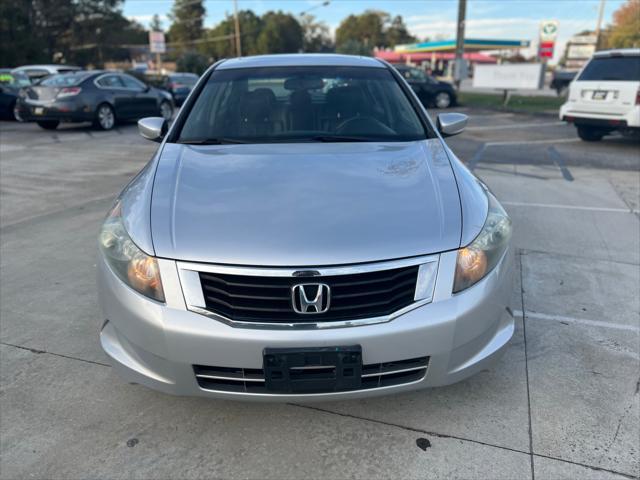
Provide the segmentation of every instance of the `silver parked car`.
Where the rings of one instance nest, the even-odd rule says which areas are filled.
[[[454,383],[491,366],[500,356],[515,331],[510,302],[514,268],[510,219],[493,195],[451,152],[442,138],[463,131],[467,117],[451,113],[439,114],[435,126],[406,82],[389,64],[370,58],[335,55],[276,55],[227,60],[216,63],[201,77],[170,129],[161,117],[140,120],[140,134],[161,144],[153,158],[121,194],[100,229],[99,292],[105,320],[99,336],[103,348],[124,378],[172,394],[267,400],[313,400],[363,397]]]

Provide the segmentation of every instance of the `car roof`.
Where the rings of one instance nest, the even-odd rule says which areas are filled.
[[[81,70],[81,68],[76,66],[60,64],[35,64],[33,65],[26,65],[18,67],[12,70],[19,71],[30,69],[40,69],[47,70],[52,73],[57,72],[60,68],[66,69],[77,70]]]
[[[599,57],[622,56],[640,56],[640,48],[629,48],[627,49],[619,49],[607,50],[599,51],[594,54],[594,57]]]
[[[342,66],[363,67],[386,68],[386,65],[378,60],[371,57],[357,56],[334,54],[279,54],[275,55],[267,55],[253,56],[229,59],[222,62],[217,68],[221,70],[228,69],[270,67],[301,66]]]

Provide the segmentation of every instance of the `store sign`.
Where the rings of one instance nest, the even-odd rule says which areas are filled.
[[[595,52],[595,45],[581,44],[573,44],[569,46],[567,52],[567,59],[588,59],[592,57]]]
[[[597,42],[597,37],[593,34],[589,34],[585,35],[575,35],[570,38],[569,43],[574,44],[591,44],[595,45]]]
[[[553,57],[555,42],[551,41],[546,41],[548,42],[541,42],[539,48],[539,57],[542,58],[551,58]]]
[[[557,35],[559,22],[555,20],[545,21],[541,22],[540,29],[540,35],[539,33],[540,42],[555,42]]]
[[[166,53],[165,37],[163,32],[153,31],[149,31],[149,39],[150,49],[151,53]]]
[[[476,65],[474,69],[473,88],[488,88],[504,90],[521,89],[541,89],[543,85],[545,67],[543,63],[519,63],[515,64],[489,65]]]

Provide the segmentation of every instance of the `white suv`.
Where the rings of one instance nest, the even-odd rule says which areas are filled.
[[[597,52],[571,83],[568,100],[560,109],[560,119],[575,124],[580,138],[586,141],[600,141],[604,135],[616,130],[626,133],[640,133],[640,49],[623,49]]]

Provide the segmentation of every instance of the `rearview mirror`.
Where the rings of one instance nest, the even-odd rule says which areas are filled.
[[[149,117],[138,120],[138,126],[139,134],[144,138],[156,142],[160,142],[166,133],[168,125],[165,119],[161,117]]]
[[[442,135],[446,137],[456,135],[464,131],[468,120],[468,116],[460,113],[442,113],[437,116],[437,128]]]

